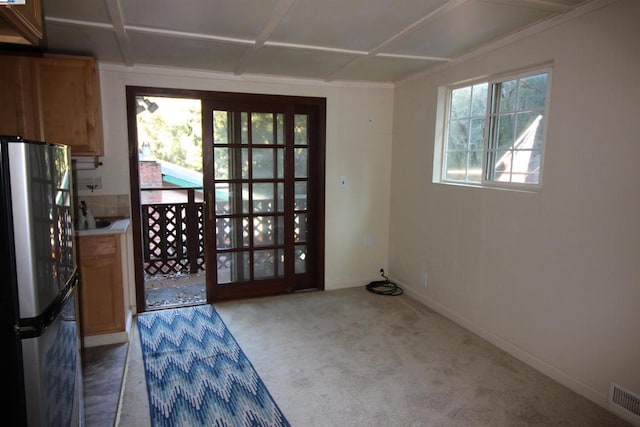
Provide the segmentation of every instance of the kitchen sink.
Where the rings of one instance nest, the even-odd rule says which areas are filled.
[[[112,223],[112,221],[99,219],[96,219],[95,224],[95,228],[98,229],[105,228],[109,227]]]

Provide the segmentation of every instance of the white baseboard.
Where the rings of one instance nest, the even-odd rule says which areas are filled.
[[[106,345],[128,342],[128,333],[124,331],[114,333],[86,336],[83,339],[84,347],[92,347]]]
[[[393,279],[393,281],[403,288],[406,294],[436,312],[477,335],[499,348],[549,377],[618,416],[622,417],[633,423],[629,418],[608,403],[608,396],[599,392],[593,388],[572,377],[566,373],[544,361],[535,355],[521,348],[507,340],[486,329],[479,326],[459,314],[416,292],[412,288]]]
[[[344,289],[358,287],[363,287],[369,282],[365,280],[356,280],[354,281],[343,282],[329,283],[325,283],[325,290],[329,291],[332,290]]]
[[[128,311],[125,321],[125,330],[113,333],[94,335],[90,335],[82,337],[83,347],[94,347],[98,346],[122,343],[128,342],[130,336],[132,316],[130,311]]]

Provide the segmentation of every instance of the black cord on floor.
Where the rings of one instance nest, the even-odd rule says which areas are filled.
[[[386,280],[373,281],[366,285],[366,289],[370,292],[378,295],[391,296],[398,296],[404,293],[403,289],[387,278],[384,274],[384,270],[381,269],[381,276]]]

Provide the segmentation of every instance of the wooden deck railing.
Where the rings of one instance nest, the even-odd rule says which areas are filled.
[[[202,192],[202,187],[176,188],[141,188],[141,213],[143,228],[143,257],[145,276],[197,273],[205,268],[204,251],[203,202],[196,199],[196,195]],[[186,202],[184,195],[186,191]]]

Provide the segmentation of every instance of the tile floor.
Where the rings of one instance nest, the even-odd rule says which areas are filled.
[[[122,381],[126,359],[128,343],[84,348],[82,352],[83,378],[85,413],[85,427],[110,427],[114,426],[117,412]]]

